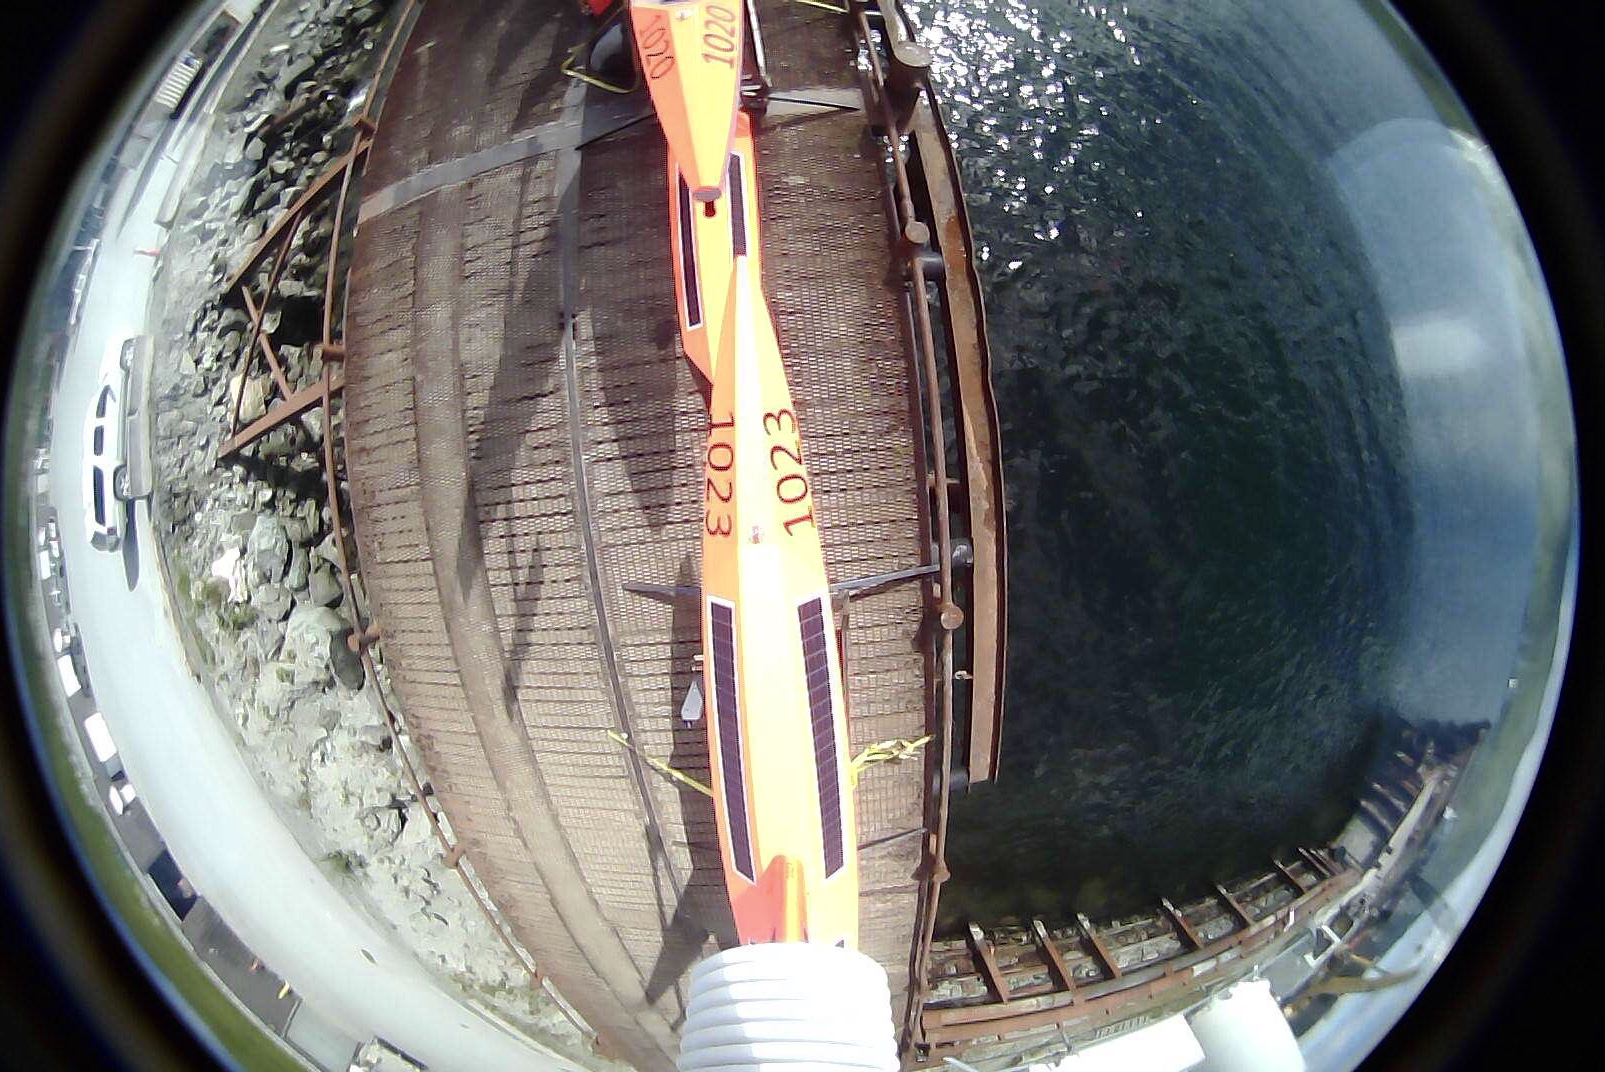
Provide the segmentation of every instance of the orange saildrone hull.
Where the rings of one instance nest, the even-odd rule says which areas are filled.
[[[754,279],[761,277],[756,169],[750,121],[744,113],[738,113],[735,135],[726,170],[726,195],[717,201],[698,203],[692,199],[691,186],[681,171],[672,147],[668,153],[669,203],[677,310],[682,343],[689,359],[705,380],[712,382],[735,256],[747,256]]]
[[[744,942],[807,941],[856,947],[858,924],[856,833],[837,636],[801,437],[774,329],[752,259],[737,256],[730,279],[714,375],[705,466],[702,580],[704,663],[714,798],[727,884],[738,934]]]
[[[630,12],[637,53],[656,113],[671,151],[688,181],[692,201],[713,201],[720,197],[738,114],[743,42],[742,0],[631,0]]]

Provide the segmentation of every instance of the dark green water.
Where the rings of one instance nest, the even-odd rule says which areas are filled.
[[[1020,913],[1119,913],[1266,865],[1272,850],[1333,835],[1348,815],[1384,707],[1378,683],[1398,631],[1410,533],[1402,399],[1384,321],[1359,245],[1313,148],[1321,104],[1293,107],[1228,19],[1206,5],[1160,2],[1109,6],[947,3],[918,6],[936,61],[981,252],[1009,486],[1010,613],[1008,695],[1000,781],[955,795],[942,924]]]

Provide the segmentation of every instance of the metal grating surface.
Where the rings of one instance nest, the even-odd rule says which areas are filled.
[[[358,236],[348,310],[347,453],[363,572],[397,696],[454,832],[519,939],[586,1018],[639,1067],[671,1067],[688,966],[731,933],[710,800],[656,775],[605,735],[611,729],[697,779],[708,779],[706,728],[677,718],[702,643],[696,601],[672,605],[622,591],[626,581],[695,585],[699,543],[704,404],[676,339],[661,135],[643,123],[580,152],[571,211],[564,215],[562,153],[533,154],[365,219]],[[831,581],[909,567],[921,561],[920,496],[898,294],[884,283],[888,255],[877,152],[857,114],[770,122],[757,136],[766,282],[802,420]],[[560,19],[515,0],[425,5],[388,95],[364,185],[370,191],[555,120],[582,101],[556,67],[581,30],[565,4]],[[926,732],[927,665],[922,646],[923,594],[912,584],[853,601],[844,674],[852,747]],[[900,1016],[915,914],[920,837],[904,837],[863,851],[861,946],[887,966]],[[852,84],[851,51],[837,18],[790,3],[761,4],[776,85]],[[870,767],[856,788],[860,845],[922,826],[922,763]],[[565,345],[564,296],[574,314]]]

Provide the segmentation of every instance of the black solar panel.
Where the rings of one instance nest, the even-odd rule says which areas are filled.
[[[742,161],[739,154],[732,154],[729,163],[729,179],[728,183],[732,224],[732,246],[734,255],[743,256],[748,253],[745,215]]]
[[[749,830],[736,675],[736,658],[734,638],[734,608],[730,604],[710,599],[714,698],[725,802],[731,838],[731,854],[736,870],[750,881],[757,882]]]
[[[822,598],[814,598],[800,605],[798,611],[806,674],[823,837],[825,872],[827,878],[839,871],[844,863],[845,848],[843,835],[841,786],[838,777],[838,757],[835,738],[835,717],[827,646],[832,640],[827,624],[825,605]]]
[[[682,262],[682,272],[688,327],[696,327],[702,325],[702,314],[700,292],[694,249],[692,205],[689,188],[683,176],[678,176],[679,235],[679,251]]]

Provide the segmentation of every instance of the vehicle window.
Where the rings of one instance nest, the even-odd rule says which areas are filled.
[[[104,453],[104,426],[96,426],[93,436],[93,453],[98,456]]]
[[[97,468],[93,472],[93,505],[95,521],[101,527],[105,527],[105,511],[104,478],[103,471]]]
[[[105,417],[112,392],[110,387],[104,387],[97,402],[95,413],[96,417]]]
[[[136,344],[136,340],[131,338],[125,341],[122,347],[121,354],[125,362],[130,358],[134,350]]]

